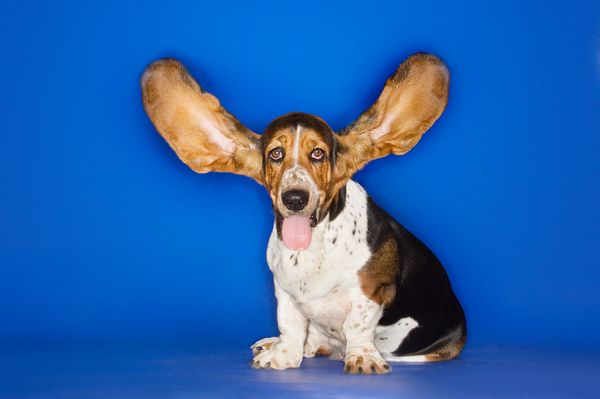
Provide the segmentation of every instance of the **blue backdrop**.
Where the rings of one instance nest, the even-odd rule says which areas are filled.
[[[0,341],[206,341],[244,346],[276,331],[272,281],[265,262],[265,249],[272,222],[270,201],[264,190],[248,178],[221,174],[197,175],[181,163],[158,135],[142,110],[138,77],[149,62],[163,56],[180,57],[199,82],[250,128],[260,133],[270,120],[291,110],[319,114],[336,129],[344,127],[375,100],[385,80],[405,57],[416,51],[434,52],[445,60],[452,73],[450,103],[444,115],[410,154],[373,162],[355,177],[378,202],[439,255],[467,312],[471,341],[598,348],[600,332],[600,263],[598,259],[600,216],[600,2],[514,1],[489,4],[430,1],[426,2],[261,2],[155,2],[40,2],[0,3],[0,122],[2,138],[0,216]]]

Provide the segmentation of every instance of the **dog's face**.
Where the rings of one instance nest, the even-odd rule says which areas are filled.
[[[276,119],[269,124],[261,138],[261,143],[264,175],[263,183],[270,195],[276,215],[278,231],[285,244],[292,249],[305,249],[310,245],[311,229],[327,214],[327,207],[336,193],[331,190],[332,173],[337,155],[337,142],[331,128],[320,118],[308,114],[292,113]]]
[[[327,195],[331,178],[331,172],[334,166],[336,144],[332,130],[325,122],[315,116],[302,114],[289,114],[273,121],[267,128],[265,133],[261,138],[264,177],[263,182],[273,202],[274,208],[284,217],[299,215],[310,217],[316,222],[318,207],[323,205]]]
[[[269,124],[262,135],[257,135],[245,127],[222,107],[216,98],[202,89],[178,61],[168,59],[157,61],[147,68],[142,78],[143,106],[157,129],[175,151],[182,161],[199,173],[214,171],[229,172],[248,176],[265,186],[271,198],[276,215],[278,234],[287,246],[298,251],[310,246],[312,229],[327,215],[330,207],[349,178],[369,161],[392,153],[400,155],[409,151],[442,113],[447,103],[449,75],[445,65],[435,56],[424,54],[417,54],[408,58],[388,80],[377,102],[344,130],[336,133],[321,119],[310,114],[292,113],[276,119]]]

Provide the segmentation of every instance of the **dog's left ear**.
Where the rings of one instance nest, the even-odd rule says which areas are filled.
[[[388,79],[382,92],[376,103],[345,129],[338,133],[339,152],[336,164],[336,185],[342,186],[352,175],[370,161],[390,154],[403,155],[415,146],[421,137],[441,115],[447,104],[449,84],[449,73],[443,62],[434,55],[419,53],[410,57],[402,63],[394,74]]]
[[[262,161],[259,142],[260,137],[245,127],[232,115],[223,108],[217,98],[203,90],[178,61],[171,59],[162,59],[151,64],[144,73],[141,81],[143,102],[146,112],[158,131],[185,164],[198,173],[205,173],[213,171],[234,173],[248,176],[262,184]]]

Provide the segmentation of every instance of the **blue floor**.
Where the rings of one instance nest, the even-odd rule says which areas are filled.
[[[207,350],[194,347],[127,346],[65,347],[47,345],[36,347],[11,347],[0,352],[0,399],[51,398],[216,398],[220,397],[253,398],[342,398],[423,397],[429,398],[466,397],[480,398],[499,397],[532,397],[597,398],[600,394],[600,354],[557,352],[491,346],[467,347],[460,358],[454,361],[424,365],[394,364],[392,373],[384,376],[350,376],[342,374],[342,363],[325,358],[305,359],[301,369],[281,371],[254,370],[249,367],[250,350]]]

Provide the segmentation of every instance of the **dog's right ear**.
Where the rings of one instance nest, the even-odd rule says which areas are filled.
[[[181,63],[172,59],[162,59],[151,64],[145,71],[141,80],[143,102],[145,110],[158,131],[176,153],[181,160],[197,173],[205,173],[213,171],[234,173],[249,176],[262,184],[262,160],[259,142],[260,136],[247,129],[232,115],[223,108],[216,97],[204,91],[188,73]]]

